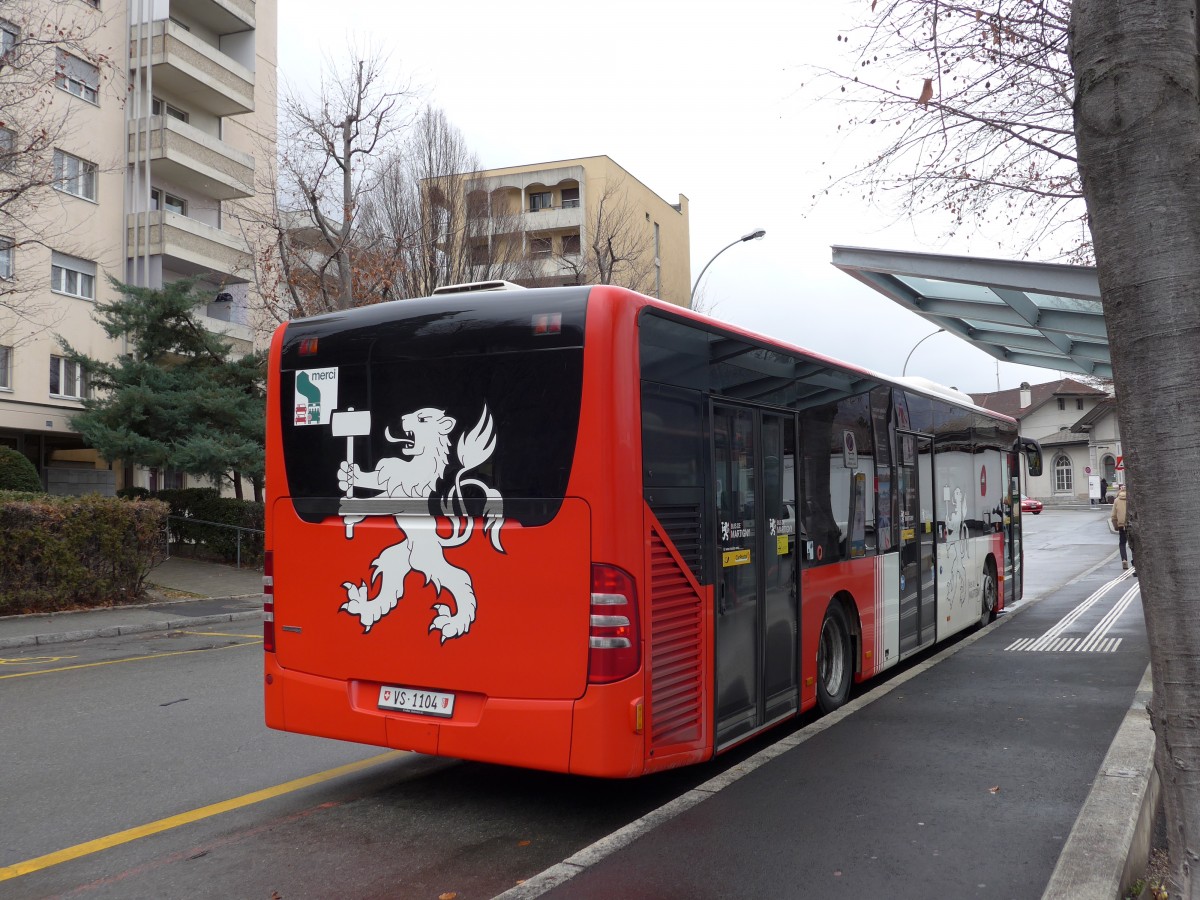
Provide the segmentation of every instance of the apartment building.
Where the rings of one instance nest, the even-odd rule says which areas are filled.
[[[204,325],[248,349],[255,339],[248,314],[253,262],[243,214],[268,203],[271,189],[256,162],[275,154],[277,6],[275,0],[17,0],[0,8],[5,52],[19,53],[25,39],[46,33],[47,22],[78,38],[57,48],[53,75],[11,115],[5,146],[22,145],[21,116],[41,104],[43,120],[53,123],[54,144],[43,155],[52,175],[18,218],[0,219],[0,272],[21,315],[0,309],[0,441],[31,458],[52,493],[110,492],[130,484],[152,488],[184,486],[180,473],[113,467],[86,447],[69,422],[89,390],[87,375],[61,358],[57,335],[93,358],[113,357],[124,350],[92,318],[95,303],[116,299],[108,278],[155,288],[184,276],[197,277],[209,302],[201,312]]]
[[[525,286],[613,283],[686,307],[690,297],[690,248],[688,199],[680,193],[677,203],[667,202],[606,155],[483,170],[447,179],[427,179],[425,186],[437,217],[441,244],[451,252],[465,252],[471,279],[503,278]]]

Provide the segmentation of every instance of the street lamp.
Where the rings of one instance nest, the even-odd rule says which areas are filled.
[[[726,250],[738,243],[761,239],[765,236],[765,229],[758,229],[746,234],[722,248],[708,261],[697,278],[693,286],[689,300],[689,307],[691,307],[693,302],[696,291],[703,276],[707,269],[717,257]]]
[[[906,358],[902,371],[902,377],[906,375],[907,365],[914,351],[926,340],[946,330],[945,328],[940,328],[934,332],[920,339],[912,348]]]

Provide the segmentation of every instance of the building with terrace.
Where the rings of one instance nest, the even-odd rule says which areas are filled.
[[[433,216],[438,217],[437,238],[445,250],[466,249],[473,280],[501,277],[524,286],[615,284],[683,306],[688,306],[691,276],[688,199],[680,193],[677,203],[667,202],[607,156],[591,157],[484,170],[442,179],[428,179],[425,186]]]
[[[0,129],[1,189],[45,171],[42,191],[27,194],[27,208],[0,219],[0,290],[11,303],[0,309],[0,444],[15,448],[33,461],[51,492],[111,491],[126,486],[181,487],[185,479],[178,473],[111,466],[84,445],[69,423],[89,391],[88,376],[61,356],[56,334],[92,358],[114,357],[125,349],[107,336],[93,316],[95,304],[116,299],[109,277],[139,286],[158,287],[182,277],[194,277],[209,302],[199,311],[206,327],[230,338],[238,349],[248,349],[255,338],[248,315],[253,259],[238,212],[269,208],[271,187],[257,160],[274,158],[276,106],[276,0],[69,0],[32,0],[0,8],[7,78],[44,72],[22,96],[15,94],[15,79],[3,88],[4,128]],[[32,122],[49,123],[52,146],[27,154]],[[67,36],[48,52],[42,46],[46,32]]]

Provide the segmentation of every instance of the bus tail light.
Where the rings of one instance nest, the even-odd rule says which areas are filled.
[[[264,596],[263,611],[263,639],[265,652],[275,652],[275,635],[273,583],[273,551],[266,551],[264,555],[263,568],[263,592]]]
[[[640,629],[635,582],[628,573],[613,566],[593,564],[590,609],[588,678],[590,683],[600,684],[611,683],[628,677],[636,673],[640,665]]]

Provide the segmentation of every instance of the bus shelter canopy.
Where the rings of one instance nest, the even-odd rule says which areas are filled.
[[[833,265],[940,328],[951,332],[999,360],[1110,379],[1112,372],[1107,333],[1100,298],[1096,269],[1092,267],[835,246],[831,247]]]

